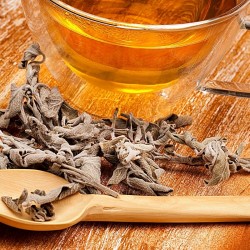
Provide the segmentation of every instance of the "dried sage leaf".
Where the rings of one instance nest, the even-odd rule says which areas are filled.
[[[0,169],[7,169],[9,162],[9,160],[7,156],[0,152]]]
[[[141,190],[143,194],[152,196],[161,195],[167,195],[174,190],[170,188],[153,182],[146,182],[145,180],[135,177],[130,176],[133,175],[133,171],[130,175],[130,173],[128,173],[126,182],[130,187]]]
[[[209,169],[212,174],[212,178],[208,181],[205,181],[209,186],[216,185],[221,182],[228,179],[230,177],[230,173],[228,159],[228,154],[222,149],[222,145],[220,141],[215,141],[209,143],[204,150],[204,154],[203,159],[209,163],[206,163]]]
[[[59,111],[64,101],[58,89],[59,88],[52,88],[51,90],[46,88],[41,88],[40,91],[41,107],[40,105],[41,112],[45,117],[50,118],[57,118],[59,113]]]
[[[108,184],[109,185],[117,185],[122,182],[122,181],[126,179],[129,167],[130,166],[125,166],[121,164],[118,164],[114,171],[113,172],[112,177],[109,179]]]
[[[0,114],[0,128],[8,128],[10,120],[8,117],[8,115],[9,117],[8,112],[5,111],[5,113]]]
[[[11,118],[15,116],[19,113],[21,112],[21,108],[23,104],[23,102],[25,95],[25,89],[22,87],[18,87],[14,84],[12,84],[11,87],[11,96],[8,107],[7,106],[5,118]]]
[[[50,221],[54,219],[55,215],[54,208],[52,204],[50,203],[46,203],[48,204],[44,204],[39,207],[37,207],[34,205],[33,205],[30,207],[26,208],[25,212],[30,215],[31,219],[35,221],[40,222]]]
[[[167,122],[169,124],[174,124],[176,129],[177,128],[188,126],[192,124],[192,118],[189,116],[180,116],[176,114],[170,114],[170,115],[164,118],[157,120],[156,123],[159,124],[163,121]]]
[[[12,199],[12,197],[6,196],[2,196],[1,199],[7,207],[11,210],[16,213],[21,213],[21,209],[19,207],[17,203],[17,199]]]

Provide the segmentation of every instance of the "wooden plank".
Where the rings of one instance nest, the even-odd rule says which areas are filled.
[[[250,226],[245,223],[199,224],[167,224],[163,225],[153,224],[86,223],[82,223],[62,231],[50,232],[27,232],[0,224],[0,249],[11,249],[214,249],[249,249],[248,240],[250,236]],[[249,156],[250,152],[249,140],[250,136],[250,99],[244,99],[209,95],[205,96],[201,93],[193,92],[190,96],[181,102],[175,107],[176,113],[187,114],[193,116],[194,122],[190,129],[193,134],[199,139],[211,136],[220,135],[228,138],[228,147],[234,150],[244,140],[247,144],[242,155]],[[8,1],[0,0],[0,70],[1,74],[0,83],[0,103],[3,108],[9,92],[10,83],[15,82],[21,83],[24,78],[24,72],[17,69],[16,62],[20,60],[23,51],[31,42],[31,36],[26,24],[19,0]],[[204,186],[204,179],[209,178],[204,168],[165,164],[166,173],[162,178],[162,182],[174,188],[176,195],[250,195],[250,177],[245,173],[238,173],[234,175],[226,182],[215,187],[208,187]],[[249,79],[249,66],[250,52],[249,45],[250,33],[246,33],[238,37],[238,42],[220,65],[224,67],[223,71],[219,69],[213,74],[223,76],[231,74],[235,68],[233,80],[242,81]],[[43,68],[41,77],[44,83],[56,84],[47,70]],[[187,149],[180,147],[180,153],[187,154]]]

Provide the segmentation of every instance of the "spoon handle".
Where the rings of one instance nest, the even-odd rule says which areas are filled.
[[[167,197],[131,196],[122,195],[117,198],[106,196],[95,195],[82,221],[102,221],[125,222],[152,222],[163,223],[170,222],[174,223],[203,222],[223,222],[250,221],[250,196],[171,196]]]

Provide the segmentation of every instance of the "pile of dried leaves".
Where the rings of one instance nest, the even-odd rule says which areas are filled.
[[[160,160],[191,165],[202,165],[208,168],[212,176],[210,180],[205,182],[209,185],[215,185],[229,178],[230,174],[241,170],[250,171],[250,160],[240,158],[241,148],[235,153],[230,153],[225,145],[226,139],[218,137],[208,138],[201,142],[197,141],[188,131],[181,133],[176,132],[178,128],[191,124],[191,118],[187,116],[178,116],[174,114],[153,123],[139,119],[130,114],[118,114],[118,110],[114,111],[114,116],[110,119],[95,120],[87,113],[79,113],[64,101],[57,88],[50,88],[39,81],[40,64],[46,59],[38,44],[34,44],[24,52],[23,59],[19,67],[27,70],[27,82],[19,88],[13,84],[11,88],[11,97],[7,109],[0,111],[0,162],[0,169],[11,168],[33,168],[45,170],[63,177],[71,183],[46,195],[43,191],[37,190],[30,195],[25,189],[19,199],[13,199],[9,197],[2,197],[3,201],[12,209],[17,212],[24,210],[36,221],[43,221],[52,219],[54,214],[51,202],[76,192],[97,194],[104,193],[115,197],[119,195],[109,187],[123,183],[134,189],[139,190],[145,195],[166,195],[174,190],[159,183],[159,178],[165,171],[156,163]],[[101,165],[102,159],[106,159],[112,166],[113,173],[106,187],[101,182]],[[176,144],[182,144],[191,148],[195,152],[196,157],[178,155],[175,151]],[[43,56],[41,61],[34,61],[39,56]]]

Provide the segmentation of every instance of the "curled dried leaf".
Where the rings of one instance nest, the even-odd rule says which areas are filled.
[[[115,148],[117,155],[117,157],[121,163],[121,164],[126,165],[130,162],[136,160],[140,158],[141,151],[134,148],[133,149],[133,144],[129,143],[117,143]]]
[[[112,177],[109,179],[108,184],[109,185],[116,185],[120,183],[124,180],[126,179],[127,175],[130,165],[127,165],[125,166],[121,164],[118,164],[114,171],[113,172]]]
[[[115,150],[116,146],[117,143],[122,142],[128,141],[128,140],[125,136],[121,135],[123,136],[120,136],[108,141],[101,141],[99,144],[104,155],[107,154],[115,154]]]
[[[95,182],[100,183],[101,181],[101,159],[100,157],[96,157],[87,156],[83,157],[75,157],[75,161],[76,167],[79,167],[86,175],[91,176],[91,177]]]
[[[29,61],[40,64],[44,62],[45,60],[45,56],[42,51],[41,52],[40,45],[37,43],[33,43],[24,53],[23,57],[21,61],[22,62],[18,65],[20,69],[25,69],[27,66]],[[38,56],[40,55],[42,56],[42,60],[40,61],[33,61],[35,60],[37,56]]]
[[[16,213],[21,213],[21,209],[19,207],[17,203],[17,199],[12,199],[12,197],[6,196],[2,196],[1,199],[8,208],[12,211]]]
[[[37,192],[30,193],[27,197],[22,203],[22,207],[26,209],[27,208],[33,206],[31,205],[39,206],[48,203],[54,202],[54,201],[62,199],[70,195],[74,194],[79,191],[81,186],[79,184],[75,183],[69,183],[71,184],[66,184],[59,187],[53,190],[52,190],[46,194],[41,192],[35,191]]]
[[[48,150],[47,151],[43,151],[39,149],[28,150],[22,149],[10,149],[9,157],[12,162],[17,166],[27,168],[27,167],[43,163],[47,161],[51,163],[55,163],[62,164],[62,162],[66,161],[65,157],[61,155],[58,155]]]
[[[99,134],[100,130],[94,125],[92,124],[88,124],[80,123],[74,127],[66,128],[60,126],[54,127],[54,131],[60,134],[61,136],[62,137],[70,139],[74,139],[85,140],[90,139],[95,137]]]
[[[140,190],[143,194],[152,196],[161,195],[167,195],[171,192],[174,191],[170,188],[153,182],[146,182],[146,181],[142,179],[137,177],[133,177],[133,173],[128,173],[127,177],[126,182],[130,187]]]
[[[176,114],[170,114],[170,115],[164,118],[157,120],[156,123],[159,124],[163,121],[167,122],[169,124],[174,124],[176,129],[177,128],[184,127],[192,124],[192,118],[189,116],[180,116]]]
[[[30,207],[26,208],[25,212],[30,215],[31,219],[35,221],[40,222],[50,221],[54,219],[55,215],[54,208],[52,204],[50,203],[46,203],[48,204],[44,204],[39,207],[33,205]]]
[[[41,99],[40,107],[41,113],[47,118],[53,118],[58,119],[58,117],[59,111],[64,101],[58,89],[59,88],[55,88],[49,89],[46,87],[39,88],[40,101]]]
[[[8,112],[5,111],[4,113],[0,114],[0,128],[8,128],[10,122],[10,118],[8,118]]]
[[[208,143],[202,152],[202,158],[204,159],[205,163],[208,167],[211,174],[212,174],[212,178],[209,180],[205,181],[209,186],[216,185],[221,182],[228,179],[230,176],[230,172],[228,160],[228,152],[222,147],[224,146],[222,141],[213,141],[209,143]]]
[[[14,84],[12,84],[11,87],[11,97],[5,114],[4,119],[9,119],[14,117],[21,112],[21,108],[23,104],[23,101],[25,97],[25,89],[23,86],[19,87],[18,87]]]
[[[10,162],[7,156],[0,152],[0,169],[7,169],[7,167]]]

